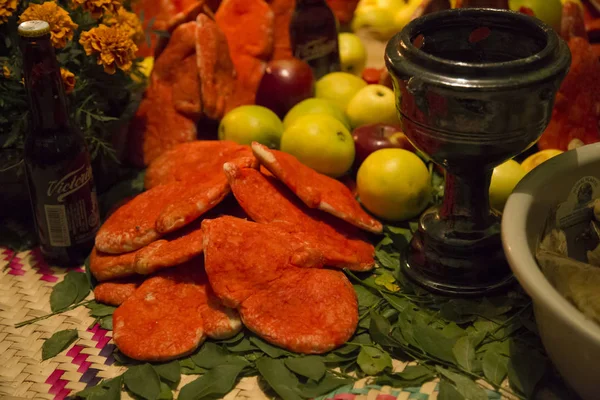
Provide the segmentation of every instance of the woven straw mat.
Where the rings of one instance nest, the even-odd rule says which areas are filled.
[[[67,270],[50,266],[43,260],[38,249],[16,253],[0,246],[0,399],[63,399],[89,386],[95,385],[103,379],[117,376],[123,372],[124,368],[116,365],[112,354],[115,347],[112,341],[112,332],[100,328],[88,314],[88,309],[83,306],[19,328],[13,327],[17,323],[50,313],[49,297],[53,286],[61,281]],[[436,400],[438,384],[434,381],[417,388],[398,389],[371,385],[364,379],[350,386],[340,388],[320,400],[386,400],[399,399]],[[54,333],[65,329],[78,329],[79,338],[70,347],[55,357],[41,362],[42,345],[44,341]],[[262,383],[255,377],[244,379],[224,398],[228,400],[239,399],[268,399],[261,389]],[[407,364],[394,360],[394,371],[403,371]],[[198,377],[183,375],[180,387]],[[501,399],[497,393],[488,390],[490,399]],[[127,393],[123,393],[122,399],[130,399]]]

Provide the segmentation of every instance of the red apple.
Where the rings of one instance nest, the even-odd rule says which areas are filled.
[[[301,101],[313,96],[315,80],[312,70],[306,62],[295,58],[290,59],[271,61],[267,66],[259,84],[256,95],[255,103],[270,109],[274,112],[281,118],[295,105]]]
[[[355,144],[355,167],[358,168],[367,157],[372,153],[377,150],[385,148],[402,148],[414,152],[414,148],[405,135],[401,132],[401,128],[396,125],[378,123],[376,124],[370,124],[357,127],[352,133]]]

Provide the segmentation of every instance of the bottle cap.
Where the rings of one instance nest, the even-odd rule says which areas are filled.
[[[40,37],[50,33],[50,27],[47,21],[39,20],[29,20],[21,23],[18,27],[18,34],[23,37],[27,37],[31,38]]]

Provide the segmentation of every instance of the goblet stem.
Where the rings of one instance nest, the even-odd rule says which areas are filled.
[[[464,172],[462,171],[458,174],[451,172],[446,172],[444,199],[441,207],[439,213],[440,218],[447,221],[452,229],[462,232],[476,230],[484,230],[496,221],[490,210],[489,203],[489,188],[491,179],[492,171],[484,171]]]

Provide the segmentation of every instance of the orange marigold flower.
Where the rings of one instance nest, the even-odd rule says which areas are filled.
[[[79,42],[83,47],[87,55],[97,54],[97,65],[103,65],[105,73],[115,74],[117,67],[125,72],[129,71],[135,58],[138,49],[127,31],[116,26],[110,27],[102,24],[97,27],[82,33]]]
[[[121,0],[72,0],[73,6],[75,8],[80,7],[84,10],[90,12],[93,18],[97,19],[106,14],[116,14],[122,6]]]
[[[117,26],[127,31],[135,43],[139,43],[143,41],[145,37],[141,21],[135,13],[126,11],[124,8],[120,8],[116,14],[109,14],[104,16],[103,23],[109,26]]]
[[[73,90],[75,86],[76,80],[74,74],[68,70],[61,67],[60,72],[62,80],[65,90],[66,94],[70,94]]]
[[[60,7],[53,1],[48,1],[41,4],[35,4],[31,3],[25,11],[20,15],[19,22],[34,20],[44,20],[50,25],[51,33],[51,42],[55,48],[62,48],[66,46],[68,40],[72,40],[74,32],[78,27],[71,19],[67,11]]]
[[[0,25],[6,23],[16,10],[18,4],[18,0],[0,0]]]
[[[5,65],[3,65],[2,70],[2,74],[5,79],[9,79],[11,75],[11,72],[9,68]]]

